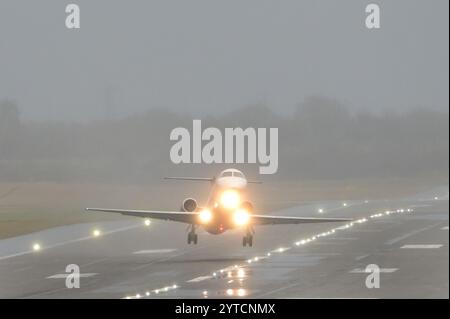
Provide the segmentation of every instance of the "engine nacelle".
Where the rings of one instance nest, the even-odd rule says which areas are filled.
[[[246,210],[249,213],[253,213],[254,208],[252,203],[248,201],[244,201],[241,205],[241,208]]]
[[[188,198],[184,200],[181,209],[185,212],[192,212],[196,211],[198,206],[196,200],[192,198]]]

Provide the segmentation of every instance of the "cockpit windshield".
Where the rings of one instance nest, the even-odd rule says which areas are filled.
[[[240,172],[236,171],[238,172],[234,172],[233,174],[235,177],[244,178],[244,175]]]
[[[239,171],[233,171],[229,170],[231,171],[224,171],[221,175],[221,177],[234,177],[245,178],[244,174]]]

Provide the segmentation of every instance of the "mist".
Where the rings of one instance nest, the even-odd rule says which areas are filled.
[[[290,115],[299,103],[309,96],[323,96],[335,98],[352,110],[377,112],[390,111],[407,111],[417,108],[448,111],[448,35],[448,1],[377,1],[381,9],[381,29],[368,31],[364,23],[366,2],[358,0],[334,1],[275,1],[263,0],[213,2],[204,0],[182,1],[153,1],[77,0],[81,13],[81,29],[69,31],[65,26],[65,3],[57,0],[28,1],[24,0],[5,0],[0,2],[0,97],[15,100],[19,104],[23,120],[42,121],[90,122],[94,120],[117,119],[155,109],[166,109],[178,113],[219,115],[253,104],[264,104],[277,114]]]
[[[65,4],[55,0],[31,1],[6,0],[0,3],[0,177],[2,181],[89,181],[142,183],[157,180],[168,173],[212,175],[226,165],[174,165],[169,159],[170,131],[176,127],[191,127],[193,119],[202,119],[205,127],[279,127],[279,171],[271,179],[334,179],[432,176],[446,179],[448,175],[448,1],[378,1],[381,9],[381,29],[369,31],[364,25],[366,3],[354,0],[334,2],[310,1],[231,1],[220,3],[200,0],[188,1],[77,1],[81,11],[81,29],[69,31],[65,26]],[[257,176],[256,165],[236,165]]]
[[[290,116],[280,116],[264,105],[252,105],[218,116],[200,116],[203,127],[243,127],[279,127],[279,171],[274,175],[260,177],[275,180],[377,178],[417,178],[429,176],[446,180],[448,176],[449,130],[448,113],[419,109],[399,113],[391,112],[376,114],[365,112],[352,112],[338,100],[322,97],[309,97],[299,104]],[[106,120],[87,123],[41,122],[21,122],[19,108],[14,102],[5,100],[0,105],[0,179],[4,181],[27,181],[143,183],[159,182],[164,175],[196,173],[201,176],[212,176],[227,164],[173,164],[169,157],[170,149],[175,142],[169,140],[170,131],[176,127],[192,128],[193,117],[188,114],[181,115],[167,110],[152,110],[136,115],[117,120]],[[258,164],[231,165],[242,168],[257,177]]]

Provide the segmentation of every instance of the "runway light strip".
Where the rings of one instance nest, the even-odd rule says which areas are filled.
[[[179,288],[177,284],[173,284],[173,285],[160,288],[152,290],[152,292],[156,295],[160,294],[162,292],[168,292],[176,289]],[[146,298],[147,297],[151,296],[152,293],[149,291],[147,291],[143,294],[137,293],[133,296],[126,296],[123,298],[121,299],[140,299],[144,297],[144,294]]]
[[[405,209],[401,208],[393,211],[388,210],[382,213],[376,213],[364,218],[361,218],[352,222],[348,223],[343,226],[332,229],[295,242],[294,246],[300,246],[305,245],[318,239],[319,238],[328,236],[336,233],[336,231],[348,229],[352,227],[356,224],[362,224],[367,222],[371,219],[378,218],[395,214],[412,213],[414,209]],[[221,269],[212,273],[212,276],[202,276],[202,278],[214,279],[229,278],[230,270],[238,268],[237,276],[241,282],[245,276],[244,266],[236,265],[237,264]],[[294,247],[280,247],[268,252],[264,257],[257,256],[247,260],[248,268],[250,264],[259,262],[264,259],[267,259],[273,256],[272,253],[283,253]],[[243,288],[235,290],[231,289],[226,289],[226,294],[229,296],[236,296],[241,297],[247,294]],[[162,292],[167,292],[181,287],[175,284],[174,285],[152,290],[153,293],[157,295]],[[428,245],[428,248],[439,248],[443,245]],[[208,295],[208,291],[202,291],[202,296],[206,298]],[[136,299],[142,298],[142,295],[138,293],[133,297]],[[149,296],[152,294],[149,291],[145,292],[145,296]],[[126,299],[134,299],[130,295],[123,298]],[[193,280],[187,282],[193,283]],[[343,205],[348,206],[345,202]],[[409,247],[401,247],[404,248],[411,248]],[[221,275],[217,276],[219,272]],[[225,272],[227,276],[223,275]],[[430,247],[435,246],[437,247]]]

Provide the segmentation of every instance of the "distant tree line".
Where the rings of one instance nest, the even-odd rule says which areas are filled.
[[[114,121],[94,121],[86,124],[54,122],[39,123],[31,122],[21,122],[19,108],[15,102],[8,100],[0,101],[0,181],[92,181],[115,182],[145,182],[169,173],[176,167],[169,160],[169,150],[173,143],[169,139],[169,134],[172,129],[179,126],[190,128],[194,118],[202,119],[203,126],[226,127],[279,127],[279,170],[275,178],[286,179],[323,179],[448,176],[449,158],[449,114],[421,109],[400,113],[350,112],[345,106],[335,100],[319,97],[311,97],[300,104],[291,116],[281,116],[262,105],[248,106],[221,116],[195,116],[158,109]],[[206,171],[215,171],[209,165]]]

